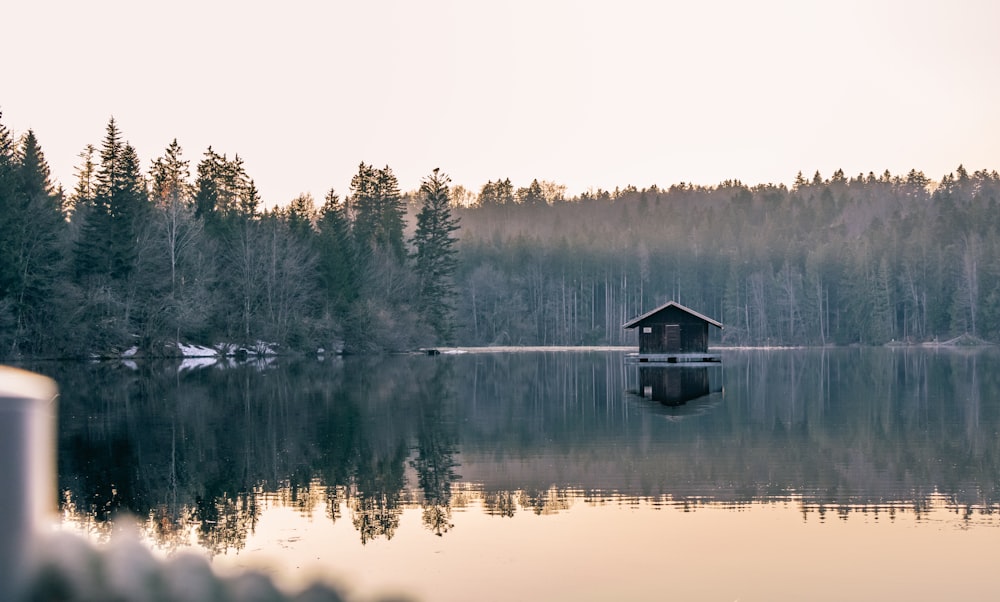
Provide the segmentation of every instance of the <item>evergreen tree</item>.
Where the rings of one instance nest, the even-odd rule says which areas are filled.
[[[293,199],[286,209],[282,212],[292,235],[302,242],[308,242],[314,233],[314,223],[317,218],[317,212],[312,195],[304,193]]]
[[[196,169],[195,200],[196,217],[203,220],[213,234],[219,236],[228,226],[226,222],[235,217],[237,222],[254,217],[259,210],[260,198],[257,189],[246,173],[242,160],[237,154],[231,161],[224,155],[219,155],[210,146]]]
[[[163,156],[154,160],[150,173],[151,179],[151,194],[154,205],[160,207],[191,204],[193,200],[192,195],[192,188],[189,182],[190,175],[189,161],[182,158],[182,150],[176,138],[168,146]]]
[[[62,196],[51,185],[49,167],[33,131],[28,131],[15,154],[9,156],[5,139],[10,135],[0,127],[0,184],[0,210],[3,216],[3,226],[0,230],[0,305],[11,309],[12,329],[3,328],[11,337],[1,342],[14,354],[23,351],[43,351],[42,345],[50,340],[51,330],[48,320],[52,317],[52,295],[62,258],[60,242],[67,227],[63,217]]]
[[[513,186],[509,178],[502,180],[498,179],[496,182],[488,181],[481,189],[478,199],[478,207],[506,206],[515,202],[515,194]]]
[[[316,267],[319,281],[319,293],[325,301],[323,305],[323,316],[330,329],[330,336],[339,335],[346,345],[352,345],[361,334],[350,317],[358,300],[360,286],[354,241],[351,235],[351,225],[347,215],[347,203],[342,201],[331,187],[318,214],[316,222],[317,235],[314,239],[317,259]]]
[[[793,185],[793,190],[797,191],[802,189],[807,186],[807,182],[804,177],[802,171],[799,171],[796,176]]]
[[[131,344],[131,338],[148,330],[148,306],[156,297],[156,290],[149,287],[149,278],[138,269],[143,253],[149,253],[150,207],[146,185],[134,147],[124,141],[113,117],[109,122],[100,151],[100,163],[91,175],[86,163],[81,170],[81,181],[78,185],[79,197],[74,220],[80,222],[74,259],[76,282],[80,287],[76,319],[83,325],[81,345],[92,350],[104,351]],[[84,178],[93,182],[93,198],[88,200],[85,193],[90,184]]]
[[[320,289],[328,302],[327,311],[343,328],[345,338],[350,338],[354,333],[348,332],[350,324],[348,318],[353,304],[357,301],[359,290],[356,256],[347,215],[346,203],[342,202],[332,188],[326,195],[324,204],[319,211],[317,222],[318,231],[315,241],[318,260],[317,266]]]
[[[80,226],[81,230],[75,257],[78,276],[96,275],[100,274],[109,275],[112,271],[112,262],[110,254],[110,248],[112,244],[112,215],[110,205],[110,191],[107,184],[97,175],[102,172],[106,175],[108,170],[103,158],[108,154],[106,148],[102,153],[101,164],[94,173],[94,183],[93,196],[80,214],[83,221]],[[121,151],[116,149],[115,156]],[[117,137],[117,130],[112,131]],[[82,183],[77,188],[84,187]],[[115,140],[115,145],[120,141]],[[113,121],[109,127],[113,126]]]
[[[77,274],[81,276],[92,275],[104,275],[117,280],[126,278],[133,270],[141,231],[148,216],[148,200],[145,183],[140,170],[139,161],[134,148],[122,140],[121,134],[113,118],[109,122],[100,154],[101,161],[95,175],[96,184],[93,200],[85,214],[77,250]]]
[[[451,316],[454,306],[453,299],[455,295],[454,276],[457,264],[455,244],[458,239],[451,234],[459,228],[458,219],[452,216],[448,186],[450,179],[436,168],[431,175],[423,181],[420,190],[423,200],[422,208],[418,214],[416,231],[411,241],[414,246],[415,271],[419,279],[419,306],[422,317],[443,342],[450,342],[453,335]]]
[[[77,233],[75,241],[76,245],[73,260],[75,267],[75,274],[78,280],[100,272],[108,272],[107,267],[102,265],[102,252],[110,242],[105,239],[109,230],[110,213],[102,196],[98,201],[96,176],[97,166],[94,160],[95,149],[94,145],[89,145],[79,154],[84,163],[77,168],[78,181],[71,200],[73,207],[73,225]]]
[[[216,217],[217,206],[219,205],[219,178],[222,171],[222,162],[223,158],[214,152],[210,145],[205,153],[204,157],[197,167],[197,175],[195,201],[196,217],[206,222],[212,222]]]
[[[16,211],[15,196],[17,169],[14,140],[9,130],[0,121],[0,213],[6,222],[9,215]],[[13,257],[17,243],[13,238],[13,228],[6,224],[0,231],[0,312],[3,310],[4,301],[8,302],[16,279]],[[0,313],[0,325],[2,325],[3,315]]]
[[[96,183],[95,179],[96,167],[94,160],[96,148],[89,143],[79,155],[82,162],[76,169],[77,183],[70,197],[68,210],[73,224],[77,226],[83,222],[85,214],[92,205],[96,194]]]
[[[121,168],[122,176],[120,186],[110,198],[110,207],[115,224],[114,239],[116,249],[117,273],[126,278],[132,273],[147,226],[150,213],[150,206],[146,182],[142,174],[140,160],[132,144],[124,143],[121,156]]]
[[[15,163],[15,149],[16,145],[12,135],[5,125],[0,120],[0,204],[0,209],[5,209],[7,203],[12,197],[14,181]],[[0,119],[2,119],[2,112],[0,112]]]
[[[260,210],[262,199],[253,179],[248,179],[242,167],[242,160],[237,156],[230,165],[230,171],[227,177],[231,179],[236,190],[236,207],[235,214],[243,220],[254,219]]]
[[[534,179],[528,187],[519,189],[517,195],[520,202],[525,205],[532,206],[545,205],[546,203],[544,192],[538,180]]]
[[[351,185],[352,194],[349,199],[349,210],[353,223],[353,232],[358,250],[366,257],[381,253],[387,253],[398,261],[402,261],[405,255],[403,232],[405,224],[405,207],[396,178],[388,166],[380,169],[361,163],[357,174],[352,178]]]

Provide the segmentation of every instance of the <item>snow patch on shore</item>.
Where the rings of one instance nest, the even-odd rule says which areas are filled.
[[[178,342],[176,345],[182,356],[186,358],[196,358],[217,357],[220,353],[213,348],[196,345],[188,345]]]
[[[237,345],[230,343],[216,343],[213,347],[215,348],[220,356],[228,357],[236,354],[239,349]]]
[[[276,356],[277,354],[274,348],[277,344],[258,340],[251,348],[250,352],[260,356]]]

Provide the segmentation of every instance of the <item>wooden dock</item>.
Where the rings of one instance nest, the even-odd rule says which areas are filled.
[[[627,353],[624,360],[628,363],[686,364],[717,363],[721,362],[721,354],[708,352],[708,353]]]

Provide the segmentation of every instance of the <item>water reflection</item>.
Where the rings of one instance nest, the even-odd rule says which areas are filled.
[[[805,515],[916,512],[941,503],[968,517],[996,512],[1000,500],[1000,361],[996,352],[936,352],[924,350],[849,349],[828,351],[729,352],[717,368],[638,373],[617,352],[485,354],[275,362],[266,366],[181,366],[174,363],[137,362],[136,369],[99,364],[46,364],[31,367],[56,378],[62,387],[59,448],[61,504],[66,519],[97,533],[106,533],[116,512],[126,510],[145,519],[147,533],[168,551],[194,540],[213,554],[242,549],[266,507],[279,506],[334,522],[348,520],[363,543],[396,535],[405,509],[420,509],[424,529],[443,537],[455,527],[455,512],[470,508],[494,517],[557,513],[575,504],[667,504],[687,508],[793,500]],[[681,420],[663,420],[663,410],[699,408]],[[657,404],[631,396],[627,391],[649,392]]]
[[[639,366],[639,390],[642,396],[662,403],[669,406],[683,405],[689,401],[708,395],[710,391],[709,386],[708,369],[704,367],[698,368],[670,366]]]
[[[660,412],[672,420],[679,420],[687,416],[698,415],[721,403],[723,390],[720,384],[713,388],[711,384],[713,377],[717,382],[722,378],[718,374],[721,370],[720,364],[714,364],[711,370],[706,366],[658,365],[638,364],[635,369],[638,375],[638,387],[626,390],[631,394],[647,400],[659,402]]]

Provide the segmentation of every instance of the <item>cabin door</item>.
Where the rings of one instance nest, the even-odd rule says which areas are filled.
[[[680,325],[671,324],[665,326],[665,331],[664,335],[665,351],[668,353],[679,353],[681,350],[681,346]]]

